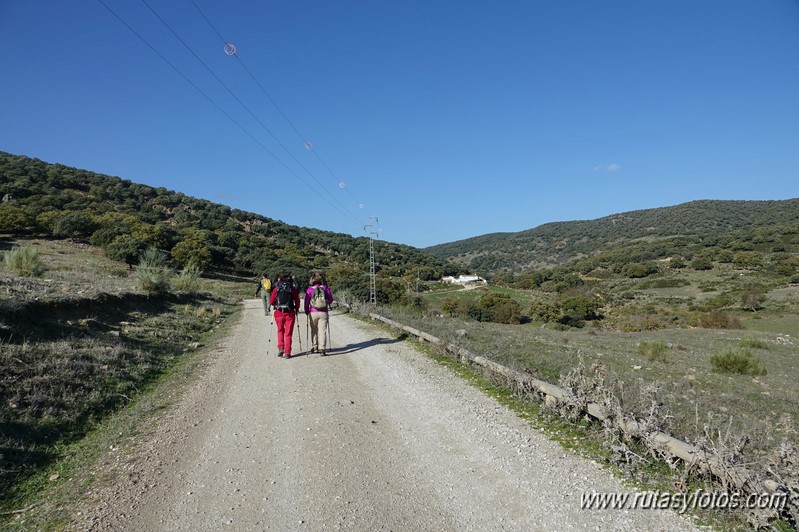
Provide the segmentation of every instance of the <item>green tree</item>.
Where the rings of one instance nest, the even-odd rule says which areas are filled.
[[[158,249],[165,250],[169,248],[174,237],[174,230],[162,224],[140,224],[135,227],[132,233],[136,239],[145,243],[149,246]]]
[[[708,257],[704,256],[696,256],[691,262],[691,267],[695,270],[710,270],[713,268],[713,264],[712,260]]]
[[[441,310],[445,313],[452,317],[456,315],[459,303],[459,299],[454,297],[447,297],[442,301],[441,306]]]
[[[142,253],[146,248],[146,244],[133,238],[129,235],[123,235],[114,239],[105,249],[105,253],[108,258],[126,263],[132,269],[133,265],[137,264]]]
[[[519,324],[521,321],[521,306],[515,301],[509,301],[493,307],[493,322],[507,324]]]
[[[348,285],[358,281],[363,277],[363,272],[356,266],[347,262],[339,262],[332,265],[329,269],[326,276],[328,283],[332,285]]]
[[[171,250],[172,258],[175,262],[184,267],[188,267],[189,265],[193,265],[201,270],[205,270],[211,263],[212,258],[210,249],[205,242],[193,239],[179,241]]]
[[[533,319],[547,323],[552,323],[557,322],[561,319],[563,312],[562,308],[559,302],[547,301],[535,301],[530,305],[529,312],[530,315]]]
[[[584,296],[568,296],[561,298],[561,307],[565,315],[569,315],[581,320],[590,320],[601,319],[601,315],[599,312],[602,307],[601,303],[597,298]]]
[[[510,295],[493,292],[489,292],[480,297],[480,305],[482,312],[481,321],[490,321],[509,324],[514,323],[519,324],[521,317],[521,307]]]
[[[682,256],[672,256],[669,262],[669,266],[673,269],[681,269],[686,267],[686,263]]]
[[[733,262],[737,267],[744,268],[755,268],[761,265],[761,257],[760,253],[753,251],[739,251],[734,254]]]
[[[89,215],[82,213],[69,213],[54,220],[52,231],[53,236],[64,238],[88,238],[95,230],[97,226]]]
[[[378,275],[376,281],[378,293],[377,296],[379,303],[394,303],[402,300],[406,293],[405,287],[404,283],[400,280],[393,279],[385,275]]]
[[[638,262],[625,265],[622,272],[626,277],[633,278],[643,278],[657,272],[657,266],[653,263],[649,262],[645,263]]]
[[[799,269],[799,257],[795,256],[789,256],[778,261],[775,266],[775,272],[780,275],[788,277],[793,276]]]
[[[33,225],[33,219],[27,211],[27,210],[17,206],[9,204],[0,204],[0,230],[16,233],[25,231]]]
[[[117,238],[124,234],[117,226],[109,226],[111,227],[104,226],[94,232],[90,238],[90,243],[95,246],[102,247],[106,247]]]
[[[743,291],[741,295],[741,304],[743,308],[754,312],[761,308],[766,299],[765,296],[759,288],[755,287],[749,287]]]

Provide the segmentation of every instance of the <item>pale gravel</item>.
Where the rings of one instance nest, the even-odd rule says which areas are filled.
[[[122,449],[110,449],[99,481],[89,489],[89,502],[75,514],[72,529],[149,531],[248,530],[696,530],[690,519],[667,510],[581,510],[580,501],[583,491],[626,492],[635,491],[598,465],[568,452],[510,411],[405,342],[396,341],[383,330],[344,315],[331,315],[332,356],[302,355],[288,360],[276,358],[275,333],[258,300],[245,300],[241,320],[214,353],[195,384],[169,409],[158,414],[150,429]],[[304,316],[300,316],[301,338],[295,337],[295,353],[307,347]]]

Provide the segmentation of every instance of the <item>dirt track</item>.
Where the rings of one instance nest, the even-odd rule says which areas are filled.
[[[74,525],[79,530],[322,530],[691,530],[691,521],[667,510],[580,510],[581,495],[586,491],[633,492],[598,466],[568,453],[497,403],[414,350],[412,346],[345,315],[331,315],[332,356],[303,355],[287,360],[276,358],[275,334],[258,300],[247,300],[241,321],[218,350],[200,380],[130,449],[116,459],[115,481],[94,489],[92,508],[82,510]],[[307,348],[304,316],[300,317],[302,348]],[[301,351],[295,336],[295,354]]]

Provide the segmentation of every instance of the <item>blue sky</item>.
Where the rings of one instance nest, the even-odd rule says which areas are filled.
[[[382,239],[422,247],[495,232],[520,231],[553,221],[591,219],[625,211],[673,205],[697,199],[783,199],[799,197],[799,3],[795,0],[610,0],[461,2],[436,0],[305,2],[178,0],[77,0],[69,2],[0,0],[0,39],[3,45],[0,129],[0,149],[170,189],[298,225],[363,236],[365,224],[372,223]],[[238,56],[225,55],[225,41],[235,44]]]

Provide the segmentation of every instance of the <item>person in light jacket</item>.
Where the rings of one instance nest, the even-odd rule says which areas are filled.
[[[334,299],[329,288],[324,282],[320,273],[313,273],[309,281],[310,286],[306,290],[304,301],[304,310],[308,318],[311,330],[311,353],[320,353],[324,357],[327,353],[327,331],[329,315],[328,311]]]
[[[259,294],[262,294],[263,305],[264,307],[265,315],[270,315],[270,299],[272,287],[271,282],[267,275],[264,273],[258,283],[257,289],[255,293],[255,297],[257,298]]]

